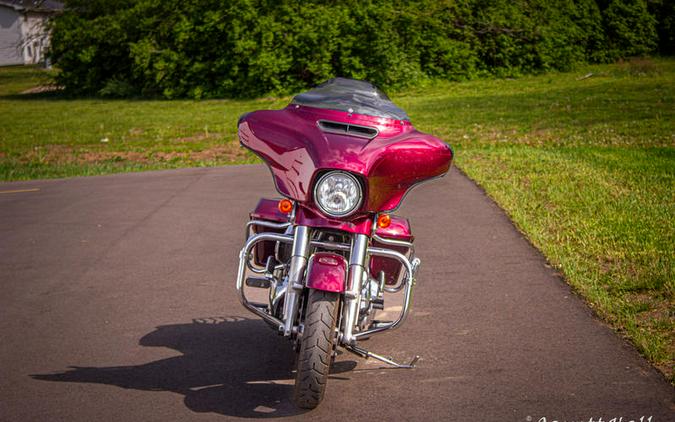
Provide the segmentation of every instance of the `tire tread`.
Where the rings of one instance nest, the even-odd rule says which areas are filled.
[[[337,293],[320,291],[311,289],[309,293],[307,311],[305,318],[304,331],[299,354],[294,394],[294,401],[299,408],[313,409],[320,403],[323,398],[330,368],[334,334],[336,323],[339,297]]]

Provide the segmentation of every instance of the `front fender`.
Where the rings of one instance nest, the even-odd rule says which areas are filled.
[[[344,257],[333,253],[325,252],[318,252],[311,256],[308,265],[306,283],[308,288],[325,291],[342,293],[345,291],[345,287],[347,272],[347,263]]]

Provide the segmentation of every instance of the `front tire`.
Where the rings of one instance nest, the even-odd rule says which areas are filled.
[[[310,289],[308,296],[307,309],[304,323],[304,327],[298,360],[294,394],[294,401],[299,408],[313,409],[322,401],[326,386],[331,363],[339,303],[339,294],[334,292],[328,292]]]

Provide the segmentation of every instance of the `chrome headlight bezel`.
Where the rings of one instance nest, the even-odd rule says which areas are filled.
[[[314,186],[313,192],[314,198],[314,202],[321,212],[330,217],[340,218],[349,216],[357,212],[360,208],[363,202],[363,188],[358,178],[349,172],[338,170],[333,170],[325,173],[318,178]],[[358,198],[354,206],[350,209],[342,213],[336,213],[326,209],[319,199],[318,192],[321,185],[327,178],[338,174],[349,179],[354,183],[357,192]]]

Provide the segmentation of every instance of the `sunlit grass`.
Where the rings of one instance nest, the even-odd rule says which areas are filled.
[[[541,75],[514,80],[493,80],[464,83],[444,83],[396,96],[396,101],[408,110],[416,125],[423,130],[440,135],[455,147],[458,166],[504,208],[518,226],[602,318],[627,337],[675,383],[675,60],[651,61],[648,72],[635,71],[631,63],[609,66],[591,66],[573,73]]]
[[[675,149],[662,147],[640,148],[585,146],[577,147],[533,147],[525,145],[505,145],[463,150],[460,167],[471,177],[479,182],[486,190],[509,214],[517,225],[546,256],[553,265],[561,270],[568,281],[604,319],[631,339],[642,352],[672,378],[675,341],[675,229],[673,225],[675,208]]]

